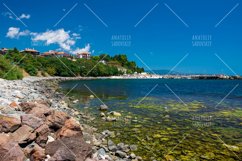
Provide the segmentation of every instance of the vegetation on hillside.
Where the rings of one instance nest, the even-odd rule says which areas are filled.
[[[1,57],[1,61],[9,65],[0,65],[0,77],[4,77],[3,76],[14,63],[18,68],[16,68],[11,72],[16,72],[16,75],[17,76],[10,76],[10,79],[21,79],[22,77],[21,75],[17,75],[18,71],[20,74],[19,68],[23,69],[31,76],[43,75],[44,76],[48,75],[53,76],[71,77],[80,76],[91,76],[95,77],[100,76],[106,76],[121,75],[125,73],[131,74],[135,72],[141,73],[145,69],[137,67],[136,63],[132,61],[128,61],[127,56],[125,55],[119,55],[113,56],[103,54],[99,56],[92,56],[90,60],[82,59],[76,59],[76,61],[73,61],[66,58],[48,57],[34,56],[30,54],[20,53],[16,48],[8,51],[8,53]],[[8,67],[6,69],[1,66]],[[104,60],[104,63],[99,61]]]
[[[5,56],[0,55],[0,78],[2,78],[10,80],[22,79],[23,77],[22,71],[16,66],[15,65],[10,63],[11,62],[3,57]]]

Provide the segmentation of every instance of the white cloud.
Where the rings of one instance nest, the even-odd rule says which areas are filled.
[[[64,31],[64,29],[60,29],[58,30],[48,30],[45,32],[41,33],[37,33],[33,39],[35,41],[46,41],[46,43],[47,45],[57,43],[61,44],[62,43],[63,43],[69,39],[70,37],[68,32]]]
[[[21,19],[29,19],[31,17],[30,14],[23,14],[25,13],[21,14],[22,15],[18,18]]]
[[[69,51],[71,51],[72,46],[74,46],[76,42],[77,39],[79,39],[80,35],[75,33],[71,34],[70,35],[70,31],[66,31],[63,29],[59,29],[57,30],[47,30],[46,32],[40,33],[32,33],[33,36],[32,40],[35,41],[43,41],[47,44],[45,45],[57,44],[63,49]]]
[[[76,33],[73,33],[72,36],[73,36],[77,39],[81,39],[81,38],[80,34]]]
[[[30,19],[31,15],[29,14],[22,13],[18,18],[11,13],[9,12],[3,12],[2,15],[9,18],[10,19],[14,19],[18,20],[25,19]]]
[[[2,12],[2,15],[9,18],[9,19],[13,19],[12,13],[8,12],[4,12],[3,14]]]
[[[20,31],[20,28],[14,27],[10,27],[7,32],[6,37],[13,39],[17,39],[22,36],[30,36],[33,42],[43,42],[47,45],[50,45],[57,44],[61,50],[64,50],[69,52],[73,54],[75,54],[83,52],[92,52],[90,51],[91,47],[90,44],[88,44],[83,48],[75,48],[76,41],[81,38],[80,34],[74,33],[69,32],[71,31],[65,31],[64,29],[52,30],[47,30],[46,32],[38,33],[34,32],[30,32],[29,30]]]
[[[6,37],[13,39],[17,39],[21,36],[28,36],[30,33],[30,31],[26,30],[20,32],[20,28],[12,27],[11,26],[8,30],[7,35],[6,33]]]
[[[78,48],[71,52],[74,54],[76,54],[86,52],[90,52],[91,47],[90,44],[88,44],[83,48]]]

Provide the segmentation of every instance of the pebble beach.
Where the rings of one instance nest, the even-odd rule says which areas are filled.
[[[116,144],[112,141],[112,137],[115,137],[115,133],[108,130],[98,133],[97,130],[89,125],[81,124],[80,123],[82,119],[93,119],[83,113],[70,107],[68,103],[68,97],[59,91],[58,83],[61,81],[76,79],[85,79],[83,78],[71,78],[51,77],[47,78],[33,77],[28,77],[21,80],[12,81],[0,79],[0,155],[3,160],[36,161],[72,160],[75,161],[109,161],[113,160],[126,161],[131,160],[135,161],[142,160],[142,158],[135,155],[136,145],[127,145],[123,143]],[[94,79],[92,78],[84,78],[87,79]]]

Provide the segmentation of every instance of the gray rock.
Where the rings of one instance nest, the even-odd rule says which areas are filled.
[[[129,145],[126,144],[123,149],[123,151],[127,153],[128,152],[130,151]]]
[[[79,100],[74,100],[73,102],[74,104],[78,103]]]
[[[106,130],[102,132],[102,136],[103,135],[106,137],[110,137],[108,136],[112,137],[115,137],[115,133],[112,131]]]
[[[100,105],[100,110],[108,110],[108,106],[104,104],[102,105]]]
[[[128,155],[124,152],[119,150],[117,151],[116,151],[115,155],[121,157],[122,158],[126,158],[127,156]]]
[[[112,117],[108,116],[106,119],[106,121],[110,122],[115,121],[117,121],[117,118]]]
[[[131,153],[130,156],[131,159],[135,159],[136,157],[137,156],[133,153]]]
[[[14,96],[21,99],[23,99],[25,96],[23,94],[19,93]]]
[[[109,149],[105,146],[100,146],[107,152],[109,152]]]
[[[105,113],[101,112],[100,115],[101,117],[105,117]]]
[[[119,150],[123,150],[125,148],[125,144],[123,143],[119,143],[118,142],[117,147]]]
[[[29,95],[29,99],[30,98],[34,100],[40,97],[40,95],[35,93],[33,93]]]
[[[106,153],[104,149],[105,148],[102,148],[97,151],[98,155],[98,158],[101,159],[105,158]]]
[[[107,145],[110,146],[114,146],[115,145],[113,141],[109,139]]]
[[[138,156],[135,158],[139,161],[142,161],[143,160],[142,157]]]
[[[136,151],[138,149],[137,145],[130,145],[130,150],[132,151]]]
[[[111,146],[109,146],[108,149],[113,152],[116,152],[117,150],[117,146],[113,145]]]

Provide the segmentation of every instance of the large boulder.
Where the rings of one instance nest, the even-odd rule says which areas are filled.
[[[27,125],[33,128],[34,129],[38,128],[39,127],[44,123],[42,119],[34,116],[35,115],[29,114],[25,114],[27,115],[23,115],[22,114],[21,119],[23,125]]]
[[[69,129],[77,131],[81,131],[81,126],[79,122],[73,118],[69,118],[71,119],[66,120],[64,126],[65,127]]]
[[[39,146],[39,145],[34,142],[30,144],[26,147],[25,147],[23,151],[24,151],[25,155],[29,158],[30,158],[30,161],[44,161],[46,157],[45,152],[45,150]]]
[[[49,107],[50,105],[51,107],[51,102],[48,100],[36,100],[35,102],[39,104],[41,104]]]
[[[23,125],[13,133],[10,134],[11,140],[12,140],[19,143],[21,146],[21,144],[25,144],[30,142],[34,140],[35,140],[36,136],[36,132],[35,134],[34,129],[26,125]]]
[[[10,136],[9,138],[9,134],[4,133],[0,133],[0,145],[2,145],[8,142],[9,142]]]
[[[17,118],[3,115],[0,115],[0,132],[12,132],[19,128],[19,127],[21,124],[21,120]]]
[[[50,130],[48,126],[45,124],[42,125],[34,131],[37,133],[37,137],[36,140],[35,140],[38,145],[42,147],[46,147],[45,146],[48,140],[48,135],[50,134]]]
[[[83,161],[88,157],[92,154],[91,153],[92,149],[90,145],[86,143],[85,142],[81,137],[73,136],[71,137],[65,137],[50,143],[46,145],[46,154],[51,156],[50,161],[59,160],[79,161]]]
[[[59,130],[65,123],[66,120],[70,118],[66,113],[59,111],[55,111],[57,110],[53,111],[52,111],[51,115],[48,116],[46,120],[48,125],[49,125],[50,129],[54,130],[55,131]]]
[[[44,104],[35,103],[31,102],[24,102],[26,103],[21,103],[19,104],[24,112],[26,112],[26,113],[35,115],[37,117],[44,118],[51,114],[51,110],[52,111],[49,107]]]
[[[72,161],[76,161],[76,159],[75,154],[68,150],[68,148],[64,147],[62,147],[58,149],[55,153],[48,161],[56,161],[61,160],[66,161],[64,160]],[[81,160],[79,161],[83,161],[85,160]]]
[[[65,137],[78,136],[82,136],[81,126],[78,121],[77,121],[73,118],[69,118],[71,119],[66,120],[64,125],[61,129],[57,131],[57,138]]]
[[[17,142],[14,142],[10,141],[4,144],[0,144],[0,159],[3,161],[25,161],[26,159],[26,158],[23,151],[22,151]]]
[[[31,158],[30,156],[30,161],[44,161],[46,157],[45,152],[45,150],[41,148],[39,149],[35,149],[32,153]]]
[[[41,105],[41,104],[37,106],[32,108],[28,113],[28,114],[32,114],[36,116],[37,117],[45,119],[45,118],[51,114],[52,110],[46,106],[45,105]]]
[[[36,107],[36,104],[32,102],[24,102],[19,104],[24,112],[28,112],[34,107]]]
[[[108,106],[104,104],[99,106],[101,107],[99,109],[103,111],[108,110]]]

